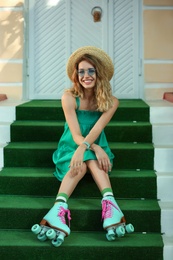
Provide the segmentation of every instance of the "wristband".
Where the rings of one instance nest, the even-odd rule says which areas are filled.
[[[90,149],[90,144],[87,142],[83,142],[83,144],[85,144],[87,148],[87,150]]]

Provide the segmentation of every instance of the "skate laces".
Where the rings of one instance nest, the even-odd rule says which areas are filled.
[[[112,205],[116,210],[120,211],[118,207],[113,203],[109,200],[103,200],[102,203],[102,219],[111,218],[112,216]]]
[[[64,209],[61,205],[59,213],[58,214],[58,215],[60,218],[63,224],[66,224],[65,214],[67,213],[68,222],[69,228],[70,226],[70,221],[71,219],[70,210],[66,209],[68,210]]]

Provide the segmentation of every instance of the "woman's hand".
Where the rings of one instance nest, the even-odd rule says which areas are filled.
[[[99,167],[99,168],[103,170],[107,173],[111,171],[112,167],[111,162],[110,164],[110,160],[108,156],[104,150],[98,145],[94,144],[93,146],[92,144],[92,150],[94,151],[98,161]]]
[[[75,152],[72,158],[69,166],[71,175],[72,175],[72,177],[76,176],[76,175],[81,173],[83,164],[83,160],[85,149],[86,151],[86,146],[83,144],[79,146],[78,147]]]

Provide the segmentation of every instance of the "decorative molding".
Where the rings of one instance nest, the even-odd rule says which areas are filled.
[[[173,6],[149,6],[143,5],[143,10],[173,10]]]
[[[5,64],[9,63],[16,64],[23,64],[23,59],[0,59],[0,63],[5,63]]]
[[[6,11],[4,12],[9,11],[23,11],[23,6],[19,7],[0,7],[0,12]]]
[[[152,59],[151,60],[149,59],[145,59],[144,62],[144,64],[173,64],[173,60],[158,60],[154,59],[156,60]]]
[[[172,88],[173,87],[173,83],[145,83],[145,89],[157,89],[168,88]]]
[[[0,87],[22,87],[23,85],[23,83],[22,82],[18,82],[10,83],[12,82],[8,83],[4,83],[0,82]]]

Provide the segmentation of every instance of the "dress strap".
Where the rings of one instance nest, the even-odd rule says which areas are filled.
[[[80,101],[79,97],[76,97],[77,110],[78,108],[79,110],[80,105]]]

